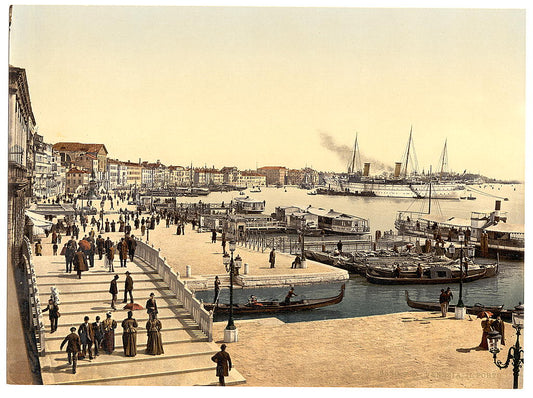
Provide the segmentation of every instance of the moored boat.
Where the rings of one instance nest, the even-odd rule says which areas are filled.
[[[477,303],[473,306],[466,306],[467,314],[476,315],[483,311],[487,311],[491,312],[495,316],[501,316],[501,319],[511,321],[512,311],[513,310],[503,309],[503,305],[499,306],[487,306]],[[408,291],[406,289],[405,294],[406,302],[409,307],[429,311],[442,311],[439,303],[434,302],[414,301],[410,299]],[[455,305],[449,305],[448,312],[455,312]]]
[[[246,314],[267,313],[290,312],[315,309],[340,303],[344,296],[345,288],[345,284],[342,284],[340,293],[336,296],[328,298],[316,299],[307,299],[292,301],[288,304],[278,301],[258,301],[253,304],[233,304],[233,314]],[[230,308],[229,304],[222,304],[204,303],[204,308],[209,311],[213,309],[215,314],[228,314]]]
[[[459,276],[455,277],[451,275],[451,270],[442,266],[443,269],[432,269],[429,276],[415,277],[402,277],[401,275],[398,277],[388,277],[377,274],[370,269],[367,269],[365,275],[368,282],[376,284],[424,284],[442,284],[459,283],[461,279]],[[462,278],[463,283],[471,282],[485,277],[487,270],[485,269],[481,269],[470,273]],[[441,268],[441,267],[431,267],[434,268]]]

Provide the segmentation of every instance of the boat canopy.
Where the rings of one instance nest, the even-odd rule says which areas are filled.
[[[442,224],[447,225],[449,225],[455,227],[463,228],[467,228],[471,227],[471,220],[469,219],[460,218],[456,217],[452,217],[447,220],[449,221],[442,222]]]
[[[440,215],[429,214],[427,215],[422,216],[424,217],[420,217],[421,220],[426,221],[439,223],[443,223],[447,222],[450,218],[451,217],[447,217]]]
[[[330,210],[326,210],[322,208],[318,208],[308,207],[307,212],[314,215],[331,218],[333,219],[346,220],[350,220],[357,219],[366,221],[364,218],[352,215],[337,212],[331,209]]]
[[[486,228],[484,229],[489,232],[510,233],[524,234],[525,233],[524,226],[523,224],[513,224],[501,222],[497,224]]]

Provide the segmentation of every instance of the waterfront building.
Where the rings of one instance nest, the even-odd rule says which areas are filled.
[[[115,189],[119,187],[127,187],[127,167],[124,162],[117,159],[107,159],[107,178],[104,185],[107,190],[111,189]]]
[[[52,164],[51,160],[52,156],[52,145],[45,143],[42,135],[35,134],[34,144],[35,152],[35,166],[33,182],[33,196],[39,199],[52,197],[52,185],[54,185],[54,181],[52,178]]]
[[[141,162],[141,185],[146,188],[163,188],[165,179],[166,166],[160,163],[160,159],[155,162],[157,163]]]
[[[290,185],[300,185],[304,182],[305,174],[304,170],[302,169],[290,169],[288,170],[287,171],[287,184]]]
[[[238,178],[235,183],[240,187],[248,187],[246,188],[257,186],[266,186],[266,176],[262,174],[252,171],[243,171],[239,173]]]
[[[142,180],[142,167],[140,163],[136,163],[128,161],[122,163],[126,170],[126,185],[131,188],[136,187],[140,187]]]
[[[282,166],[265,166],[257,169],[257,172],[266,176],[266,185],[285,185],[287,176],[287,168]]]
[[[66,174],[65,193],[70,194],[79,193],[79,192],[88,188],[91,175],[89,171],[84,170],[75,168],[71,168]]]
[[[240,178],[241,174],[237,167],[233,166],[229,166],[231,167],[223,167],[220,171],[222,172],[223,176],[223,183],[229,185],[238,185],[238,182]]]
[[[7,250],[11,263],[14,268],[21,264],[22,243],[25,227],[25,209],[29,206],[32,195],[32,186],[31,181],[33,176],[35,156],[33,146],[36,124],[32,109],[25,69],[9,66],[9,84],[8,117],[9,126],[8,137],[8,239]]]
[[[50,158],[51,173],[51,177],[50,181],[51,185],[50,190],[50,195],[53,196],[61,195],[65,193],[66,175],[67,169],[61,165],[61,161],[59,153],[53,150],[53,146],[51,144],[51,152],[52,154]]]
[[[193,172],[193,183],[198,186],[215,185],[222,185],[224,182],[224,173],[214,168],[196,168]]]

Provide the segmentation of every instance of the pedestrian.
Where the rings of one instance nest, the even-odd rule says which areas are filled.
[[[136,356],[137,351],[136,346],[137,329],[138,325],[136,321],[133,317],[133,312],[128,310],[127,318],[123,320],[122,324],[123,332],[122,338],[124,350],[125,357],[132,357]]]
[[[447,295],[444,289],[441,289],[441,292],[439,298],[439,302],[441,309],[441,317],[446,317],[447,315],[447,307],[446,309],[447,301]]]
[[[42,245],[40,240],[38,240],[35,244],[35,255],[38,256],[42,256]]]
[[[230,356],[225,350],[227,345],[223,344],[221,346],[221,351],[215,354],[211,359],[213,362],[217,363],[216,370],[216,375],[219,379],[219,386],[225,386],[225,377],[229,376],[229,372],[232,368],[232,364]]]
[[[118,290],[117,281],[119,278],[119,276],[115,274],[114,278],[113,279],[110,284],[110,287],[109,292],[112,296],[111,304],[111,308],[114,310],[116,310],[115,304],[117,300]]]
[[[102,344],[103,349],[107,354],[111,354],[114,350],[115,346],[114,337],[114,331],[117,327],[117,323],[112,317],[112,313],[107,311],[106,316],[106,320],[103,321],[103,328],[104,332]]]
[[[75,254],[73,261],[74,269],[77,271],[78,279],[81,279],[81,274],[83,271],[87,271],[89,270],[86,256],[85,254],[80,247],[78,250]]]
[[[177,235],[181,235],[181,225],[178,224],[177,229],[176,235],[177,233]]]
[[[51,242],[52,244],[57,243],[57,232],[54,230],[52,233]]]
[[[497,332],[501,335],[501,339],[500,341],[502,345],[505,345],[505,326],[500,316],[497,316],[496,320],[493,321],[491,326],[493,330]]]
[[[147,343],[146,354],[153,355],[160,355],[164,353],[162,342],[161,333],[162,325],[159,319],[157,319],[157,314],[152,313],[149,319],[146,324],[147,336]]]
[[[52,247],[53,249],[53,255],[55,256],[57,255],[58,245],[57,243],[54,243]]]
[[[298,295],[294,293],[294,287],[291,286],[289,291],[286,296],[284,301],[284,305],[289,305],[290,303],[290,301],[293,296],[297,296]]]
[[[73,365],[72,369],[72,373],[76,374],[78,355],[81,349],[80,339],[76,332],[76,328],[71,326],[70,330],[70,334],[66,336],[60,346],[60,351],[66,343],[67,345],[66,349],[68,356],[68,363]]]
[[[214,229],[212,229],[212,235],[211,240],[212,238],[212,243],[216,243],[216,236],[217,238],[216,230]]]
[[[133,289],[133,280],[131,276],[129,271],[126,271],[125,287],[124,294],[124,298],[123,303],[127,303],[127,298],[128,292],[130,297],[130,301],[133,305],[134,301],[132,293]]]
[[[218,276],[215,276],[214,287],[215,296],[214,297],[213,303],[217,303],[218,299],[219,299],[220,289],[221,282]]]
[[[493,321],[490,319],[491,313],[487,311],[480,311],[482,312],[478,313],[477,318],[482,318],[481,324],[482,330],[482,338],[480,343],[479,348],[486,350],[488,350],[488,344],[487,340],[488,334],[492,329],[492,325]]]
[[[131,235],[128,240],[128,253],[130,258],[130,262],[133,262],[135,254],[137,243],[137,242],[134,235]]]
[[[275,261],[276,257],[275,248],[272,248],[271,253],[270,251],[269,258],[270,268],[275,268]]]
[[[85,315],[84,319],[84,323],[81,324],[78,329],[78,334],[80,339],[82,350],[82,354],[80,359],[84,359],[88,351],[90,361],[93,359],[92,352],[91,348],[94,340],[94,332],[92,326],[89,322],[89,317]]]
[[[342,254],[342,250],[343,244],[341,240],[339,240],[337,244],[337,248],[339,252],[339,254]]]
[[[94,357],[99,356],[99,350],[101,347],[102,342],[104,335],[104,328],[103,324],[100,320],[100,316],[96,316],[95,321],[92,325],[93,330],[94,334]]]
[[[58,319],[60,316],[59,308],[57,304],[55,303],[53,299],[49,299],[48,301],[48,305],[47,306],[42,312],[44,312],[48,311],[51,329],[51,333],[54,333],[57,329],[58,323]]]
[[[121,238],[120,242],[118,243],[117,248],[119,254],[120,266],[122,267],[126,267],[126,261],[128,257],[128,247],[127,242],[123,239],[125,238]]]
[[[88,240],[89,244],[89,248],[87,252],[87,255],[89,263],[89,267],[94,267],[94,257],[96,252],[96,248],[94,243],[94,239],[89,237]]]
[[[103,255],[104,251],[104,247],[105,241],[102,237],[100,234],[96,240],[96,246],[98,254],[99,260],[102,260]]]
[[[110,240],[111,244],[111,246],[107,249],[106,258],[108,264],[108,268],[109,272],[114,272],[114,266],[113,261],[114,263],[115,248]]]
[[[445,292],[446,296],[446,304],[445,308],[446,310],[446,314],[448,311],[450,302],[453,297],[453,294],[449,286]]]
[[[157,304],[155,297],[155,295],[152,291],[152,293],[150,293],[150,298],[147,300],[146,305],[145,307],[149,316],[153,313],[157,314],[158,313]]]
[[[301,259],[299,255],[297,255],[295,259],[292,263],[291,268],[292,269],[300,268],[301,266]]]
[[[146,228],[144,224],[142,224],[141,227],[141,236],[144,236]]]

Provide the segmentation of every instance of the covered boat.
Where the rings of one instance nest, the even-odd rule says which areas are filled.
[[[392,277],[382,276],[370,269],[366,269],[366,278],[368,282],[376,284],[440,284],[459,283],[461,278],[458,276],[452,276],[450,269],[445,267],[431,267],[429,276],[424,275],[421,277],[402,276],[396,277]],[[463,283],[471,282],[485,277],[487,271],[485,268],[471,272],[462,278]]]
[[[233,304],[233,314],[245,314],[268,313],[289,312],[315,309],[340,303],[344,296],[345,288],[345,284],[342,284],[340,293],[336,296],[328,298],[316,299],[307,299],[292,301],[287,305],[279,301],[258,301],[253,304]],[[214,314],[228,314],[230,308],[229,304],[221,304],[203,303],[205,310],[214,310]]]

